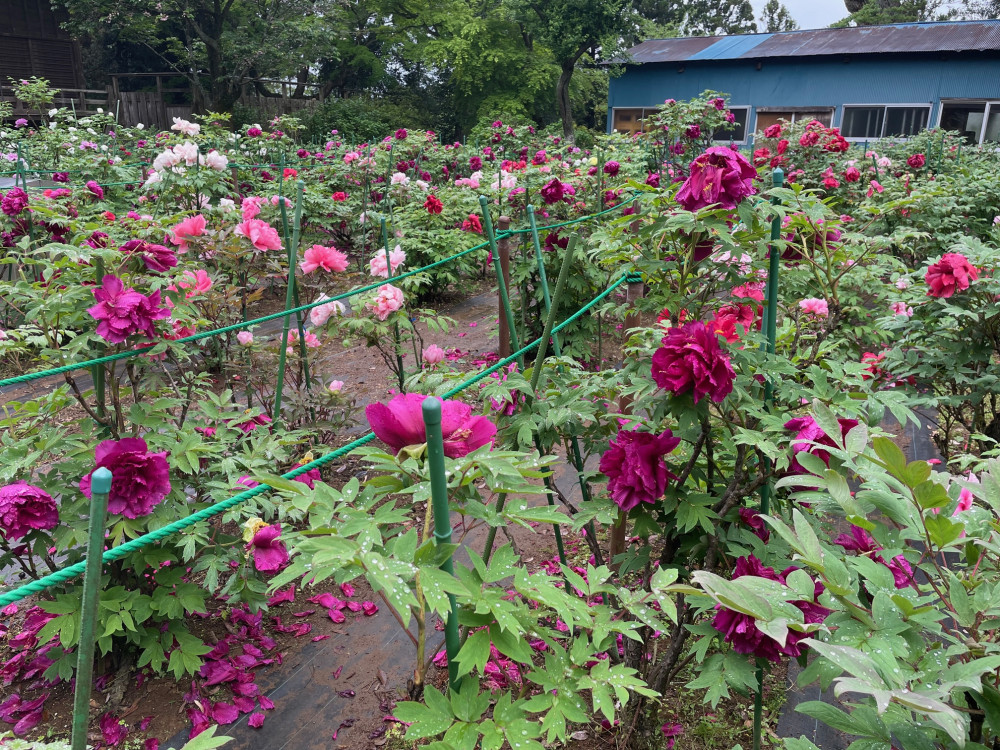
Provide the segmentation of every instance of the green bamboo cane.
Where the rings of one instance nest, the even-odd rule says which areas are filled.
[[[432,510],[434,521],[434,537],[436,545],[447,545],[452,543],[452,529],[451,525],[442,431],[442,410],[441,403],[437,398],[429,397],[423,400],[422,411],[427,441],[427,463],[431,478]],[[449,593],[450,610],[445,622],[446,653],[448,658],[449,680],[450,687],[455,691],[459,689],[457,654],[460,648],[456,602],[454,595]],[[452,556],[450,554],[439,568],[449,574],[454,575]]]
[[[397,372],[399,383],[400,391],[404,392],[405,373],[401,353],[400,333],[398,322],[394,322],[393,326],[394,344],[397,366]],[[384,217],[380,219],[380,226],[381,238],[385,254],[385,260],[387,268],[387,283],[392,281],[392,272],[390,256],[387,221]]]
[[[506,284],[502,271],[494,228],[488,206],[487,198],[481,194],[479,200],[483,217],[483,225],[491,252],[501,300],[510,333],[512,352],[520,349],[514,318]],[[518,363],[523,372],[523,357]]]
[[[103,421],[106,417],[105,376],[106,374],[104,364],[92,366],[92,375],[94,382],[96,406],[96,412],[98,417]],[[104,262],[103,258],[95,258],[95,270],[96,280],[98,285],[102,284],[105,271]]]
[[[282,155],[280,168],[283,175],[279,182],[278,202],[281,210],[285,240],[288,251],[288,282],[286,288],[285,311],[292,309],[294,294],[295,257],[292,253],[293,249],[288,234],[287,210],[284,203],[283,190],[284,156]],[[273,411],[273,419],[277,427],[281,420],[281,409],[284,385],[289,331],[290,325],[290,315],[285,315],[283,319],[282,334],[279,350],[279,362]]]
[[[77,665],[74,695],[71,744],[72,750],[86,750],[90,700],[93,684],[93,673],[95,644],[97,637],[98,612],[103,551],[105,542],[105,525],[107,505],[112,481],[112,472],[102,467],[94,471],[91,478],[91,493],[89,529],[79,628],[80,635],[77,647]]]

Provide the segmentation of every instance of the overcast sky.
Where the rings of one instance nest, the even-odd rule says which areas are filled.
[[[848,15],[843,0],[782,0],[801,28],[805,29],[825,27],[834,22],[843,18]],[[766,0],[752,0],[758,15]]]

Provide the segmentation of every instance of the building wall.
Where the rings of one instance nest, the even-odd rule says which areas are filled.
[[[941,98],[1000,99],[1000,56],[956,55],[952,59],[930,56],[915,59],[885,56],[848,59],[795,58],[762,60],[760,71],[757,60],[702,61],[671,63],[650,63],[628,67],[623,75],[610,81],[607,127],[610,133],[613,108],[636,107],[655,107],[668,98],[691,99],[707,89],[729,94],[730,105],[758,107],[836,107],[833,124],[841,125],[844,104],[931,104],[930,126],[937,124]],[[752,109],[749,121],[751,128],[755,122],[755,113]]]
[[[8,84],[7,78],[21,79],[35,75],[48,79],[55,88],[83,88],[83,77],[79,46],[59,24],[67,19],[65,13],[54,11],[49,0],[0,0],[0,85]]]

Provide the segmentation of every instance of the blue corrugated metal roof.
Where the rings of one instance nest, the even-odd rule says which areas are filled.
[[[971,51],[1000,53],[1000,19],[976,21],[910,23],[889,25],[790,31],[770,34],[737,35],[722,37],[696,37],[648,40],[629,50],[630,62],[638,63],[788,57],[898,53],[966,52]]]
[[[774,34],[755,34],[753,35],[735,35],[722,37],[708,47],[688,57],[689,60],[713,60],[736,59],[744,56],[751,52],[754,48],[770,39]]]

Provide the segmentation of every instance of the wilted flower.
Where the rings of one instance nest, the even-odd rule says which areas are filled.
[[[131,288],[125,289],[122,280],[112,275],[105,275],[102,281],[102,287],[94,289],[93,293],[98,303],[86,311],[98,322],[96,333],[110,343],[123,343],[127,337],[141,333],[150,338],[155,336],[153,321],[170,317],[170,309],[160,306],[160,291],[156,290],[148,297]]]
[[[95,196],[97,200],[103,200],[104,196],[104,190],[95,180],[90,180],[85,183],[85,187]]]
[[[96,468],[108,468],[113,477],[108,503],[108,514],[120,514],[132,519],[148,515],[167,495],[171,489],[166,452],[149,453],[146,442],[140,438],[125,438],[117,441],[109,440],[101,442],[95,450]],[[79,486],[84,495],[91,498],[91,482],[92,472],[80,480]]]
[[[387,404],[373,403],[367,406],[365,412],[370,425],[377,437],[397,452],[408,446],[418,446],[426,443],[426,435],[422,412],[422,404],[427,395],[409,393],[395,396]],[[491,444],[496,433],[496,426],[486,417],[472,415],[471,407],[462,402],[453,400],[442,400],[442,428],[445,455],[451,458],[462,457],[487,444]]]
[[[6,540],[20,540],[33,529],[42,530],[50,530],[56,527],[59,521],[57,505],[51,496],[40,488],[22,481],[0,488],[0,527]]]
[[[620,431],[600,460],[599,470],[609,479],[608,489],[612,499],[623,511],[628,511],[643,503],[654,504],[662,498],[669,480],[678,478],[666,468],[664,457],[679,445],[680,440],[668,429],[659,435],[636,431]]]
[[[891,308],[894,315],[898,316],[902,315],[908,317],[912,317],[913,313],[913,308],[909,306],[904,302],[899,301],[891,304]]]
[[[753,533],[765,543],[769,542],[770,533],[763,520],[759,512],[742,506],[739,511],[740,520],[749,527]]]
[[[252,554],[256,570],[263,572],[270,572],[277,571],[289,561],[289,555],[283,542],[280,538],[281,530],[281,523],[261,527],[254,534],[246,549]]]
[[[942,256],[941,260],[929,267],[925,275],[925,280],[928,285],[927,296],[939,298],[949,298],[957,291],[961,291],[967,289],[972,281],[978,280],[979,270],[969,262],[964,255],[957,253],[947,253]]]
[[[695,211],[716,203],[723,209],[733,209],[741,200],[757,192],[752,182],[758,173],[743,155],[726,147],[710,147],[691,163],[689,176],[676,196],[677,201],[688,211]]]
[[[728,357],[720,346],[716,334],[701,321],[690,321],[682,327],[669,329],[662,341],[662,345],[654,354],[652,360],[652,376],[657,385],[677,395],[692,393],[695,404],[707,394],[716,403],[721,402],[732,390],[735,376]]]
[[[304,274],[308,274],[318,269],[322,269],[327,272],[338,271],[344,271],[350,266],[346,254],[332,246],[326,246],[315,244],[305,251],[300,268]]]

